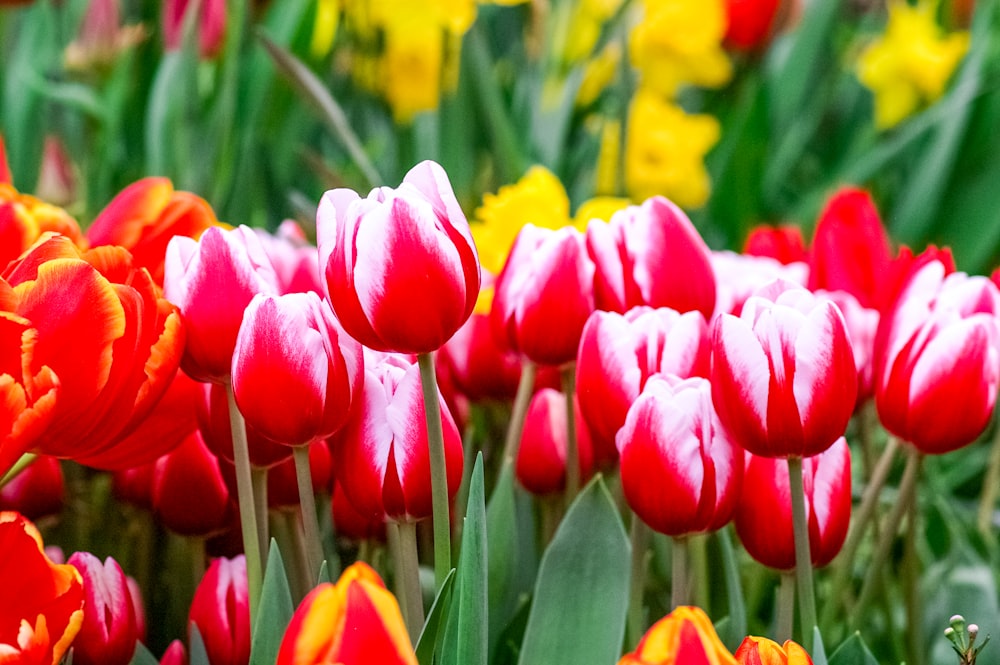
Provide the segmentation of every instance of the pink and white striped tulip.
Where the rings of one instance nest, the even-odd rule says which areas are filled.
[[[232,365],[232,380],[235,399],[248,424],[270,440],[289,445],[301,445],[330,436],[345,423],[356,395],[360,394],[364,365],[361,345],[345,333],[327,303],[314,292],[270,296],[257,295],[246,309],[237,340]]]
[[[324,272],[330,301],[346,332],[363,344],[375,350],[408,353],[428,353],[441,347],[461,326],[473,312],[480,286],[479,258],[467,222],[442,167],[426,160],[409,171],[398,189],[376,188],[364,199],[351,189],[336,189],[325,192],[316,214],[321,268]]]
[[[120,566],[113,558],[109,557],[102,563],[97,557],[88,552],[75,552],[67,562],[78,570],[83,579],[84,596],[83,621],[79,632],[73,642],[73,661],[81,664],[124,665],[130,662],[139,636],[134,605],[125,575]]]
[[[707,377],[709,373],[711,350],[707,324],[701,313],[693,311],[682,314],[668,308],[637,307],[624,314],[598,311],[591,315],[583,331],[577,358],[577,392],[582,411],[593,436],[598,463],[613,463],[617,458],[615,437],[625,421],[628,410],[640,393],[648,378],[657,373],[671,374],[681,378],[696,376]]]
[[[881,351],[876,374],[876,406],[881,420],[886,429],[928,454],[942,454],[973,442],[987,426],[995,403],[1000,379],[1000,335],[997,318],[1000,313],[1000,292],[988,278],[957,273],[948,274],[947,266],[938,259],[919,264],[905,283],[894,305],[883,317],[878,333]]]
[[[809,266],[806,262],[798,261],[785,264],[772,257],[738,254],[731,251],[712,252],[711,260],[716,279],[717,293],[716,314],[726,313],[739,316],[744,303],[755,291],[776,279],[780,279],[805,287],[808,282]]]
[[[858,388],[856,402],[858,408],[874,396],[874,347],[876,334],[881,316],[877,310],[862,306],[858,300],[847,291],[827,291],[819,290],[814,293],[819,297],[829,299],[835,303],[843,315],[853,349],[858,377]]]
[[[748,451],[764,457],[806,457],[820,453],[834,443],[844,432],[854,409],[857,389],[857,373],[853,351],[842,314],[835,304],[791,283],[775,281],[759,290],[745,302],[739,318],[724,313],[715,321],[713,333],[712,394],[720,419],[732,436]]]
[[[730,521],[740,490],[743,472],[743,452],[722,426],[713,407],[709,382],[699,377],[682,380],[664,375],[654,375],[647,382],[642,392],[629,411],[625,424],[616,437],[620,453],[622,487],[628,504],[643,521],[658,532],[673,536],[717,530]]]

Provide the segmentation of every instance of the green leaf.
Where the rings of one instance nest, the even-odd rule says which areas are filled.
[[[488,658],[488,580],[486,515],[482,452],[477,455],[471,479],[467,511],[463,530],[461,552],[457,569],[455,589],[445,628],[444,646],[440,661],[444,665],[486,665]]]
[[[203,639],[197,626],[193,621],[189,625],[189,665],[211,665]]]
[[[823,640],[818,626],[813,626],[813,646],[811,654],[813,665],[828,665],[828,660],[826,656]]]
[[[746,606],[734,550],[729,529],[725,528],[716,532],[716,538],[719,545],[720,553],[723,562],[724,574],[726,582],[726,593],[729,613],[724,627],[725,631],[719,633],[722,640],[732,652],[736,649],[747,633],[747,623]]]
[[[294,613],[294,607],[283,561],[276,540],[272,538],[263,583],[260,603],[252,635],[250,663],[256,665],[267,665],[275,662],[284,633]]]
[[[443,640],[444,632],[441,628],[443,624],[442,620],[448,616],[456,574],[456,570],[452,569],[446,578],[431,607],[415,648],[417,658],[420,665],[434,665],[434,653],[440,650]]]
[[[829,665],[880,665],[864,642],[859,632],[855,631],[852,635],[845,640],[834,652],[829,659]]]
[[[629,542],[614,503],[599,475],[574,501],[543,557],[519,661],[521,665],[544,663],[572,663],[576,665],[604,665],[615,662],[620,654],[626,619],[630,566]]]
[[[158,659],[149,651],[147,647],[140,642],[137,642],[135,651],[130,662],[130,665],[159,665]]]
[[[321,563],[320,569],[317,578],[317,584],[328,583],[332,583],[332,581],[329,566],[327,560],[324,559]]]

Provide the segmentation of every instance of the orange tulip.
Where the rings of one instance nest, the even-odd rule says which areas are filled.
[[[127,251],[119,247],[103,247],[83,252],[64,236],[47,235],[0,274],[0,474],[7,470],[22,454],[31,450],[63,458],[86,458],[89,465],[102,466],[102,455],[113,453],[115,444],[145,417],[172,382],[184,347],[183,327],[177,309],[163,298],[147,271],[135,268]]]
[[[346,569],[336,584],[322,584],[309,593],[297,609],[285,634],[278,654],[277,665],[332,665],[336,663],[378,663],[382,665],[417,665],[417,660],[406,630],[396,599],[384,586],[381,579],[367,564],[357,562]]]
[[[46,203],[35,197],[18,192],[10,182],[10,175],[6,168],[2,142],[0,142],[0,273],[10,263],[31,247],[44,233],[49,231],[62,234],[80,246],[85,246],[85,241],[76,221],[62,208]]]
[[[214,211],[204,199],[186,191],[175,191],[170,180],[163,177],[148,177],[131,184],[119,193],[97,216],[86,233],[91,246],[117,245],[130,250],[135,266],[147,268],[157,284],[163,285],[164,261],[167,245],[171,237],[180,235],[198,238],[205,229],[218,223]]]
[[[627,654],[619,661],[618,665],[737,665],[737,662],[720,640],[709,618],[700,608],[689,606],[680,606],[653,625],[641,639],[634,652]]]
[[[761,637],[747,636],[734,654],[739,665],[812,665],[812,661],[809,655],[802,646],[790,640],[785,641],[782,646],[769,639]]]
[[[42,541],[36,527],[16,512],[0,512],[0,586],[4,591],[4,602],[0,604],[0,664],[53,665],[59,662],[80,629],[83,619],[84,596],[82,578],[74,566],[55,564],[44,554]]]

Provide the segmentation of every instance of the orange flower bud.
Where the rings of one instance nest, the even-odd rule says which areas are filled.
[[[737,662],[741,665],[812,665],[812,661],[809,655],[802,646],[790,640],[785,641],[782,646],[767,638],[751,636],[747,636],[740,645],[735,654]]]

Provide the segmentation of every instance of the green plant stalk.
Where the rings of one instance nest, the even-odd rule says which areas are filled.
[[[319,525],[309,459],[309,446],[297,446],[293,448],[293,453],[299,497],[300,501],[299,505],[305,539],[305,548],[307,556],[308,566],[307,571],[312,584],[315,584],[324,555],[319,532]]]
[[[687,564],[688,554],[687,549],[688,545],[686,537],[673,537],[672,541],[671,558],[671,608],[674,609],[688,602],[688,587],[687,582],[688,568]]]
[[[795,571],[799,600],[802,640],[801,645],[811,654],[813,647],[813,630],[817,623],[807,516],[806,515],[802,459],[797,457],[787,459],[792,507],[796,564]]]
[[[451,542],[450,517],[445,453],[442,420],[433,357],[433,353],[423,353],[418,355],[428,439],[432,497],[434,546],[434,564],[436,589],[440,589],[451,569]]]
[[[703,534],[694,534],[688,537],[689,579],[692,583],[689,593],[689,597],[696,606],[708,609],[710,602],[709,577],[707,549],[707,536]]]
[[[402,556],[399,528],[399,523],[388,519],[386,527],[387,544],[392,557],[394,573],[393,578],[393,585],[403,619],[408,628],[409,634],[411,622],[409,614],[409,605],[406,595],[407,588],[404,579],[404,571],[405,567]]]
[[[266,570],[267,556],[270,540],[269,527],[269,511],[267,495],[267,486],[268,468],[251,467],[251,480],[257,518],[262,570]]]
[[[399,550],[398,561],[401,569],[396,572],[401,576],[407,610],[406,618],[407,628],[412,643],[416,644],[424,624],[424,613],[419,573],[419,566],[417,549],[416,522],[398,522],[399,540]]]
[[[888,517],[888,527],[881,533],[857,601],[851,612],[852,625],[857,626],[878,585],[883,566],[887,558],[896,534],[896,527],[902,520],[915,496],[916,483],[923,457],[921,453],[912,448],[909,455],[899,489],[896,501]]]
[[[579,491],[581,482],[580,469],[580,459],[576,428],[576,420],[574,403],[576,376],[576,366],[575,361],[561,370],[562,387],[566,400],[567,439],[565,504],[568,509]]]
[[[237,485],[238,502],[240,510],[242,536],[246,560],[248,583],[248,601],[250,612],[250,626],[254,625],[260,604],[263,576],[260,536],[257,513],[255,505],[245,421],[237,408],[231,383],[226,383],[227,398],[234,452],[234,462]]]
[[[643,593],[645,584],[647,555],[651,533],[650,529],[638,516],[633,513],[630,529],[631,565],[630,592],[628,610],[626,646],[629,650],[635,647],[644,632],[645,627],[643,605]]]
[[[991,448],[987,470],[984,478],[977,516],[977,526],[979,530],[987,540],[991,537],[994,513],[998,492],[1000,488],[1000,422],[995,428],[993,444]]]
[[[20,457],[17,461],[0,480],[0,489],[15,478],[33,463],[37,459],[37,455],[30,453],[26,453]]]
[[[781,573],[776,605],[776,621],[775,634],[777,643],[782,643],[793,638],[796,583],[795,575],[789,571],[782,571]]]
[[[921,606],[918,589],[919,577],[919,562],[916,549],[916,532],[917,508],[915,499],[908,502],[904,543],[904,551],[902,565],[902,578],[904,602],[906,615],[906,626],[905,637],[907,656],[907,663],[914,665],[925,665],[924,649],[922,644],[923,624]]]
[[[527,409],[530,403],[536,375],[536,365],[525,357],[522,362],[521,374],[505,439],[503,465],[515,463],[517,457],[526,417]]]

